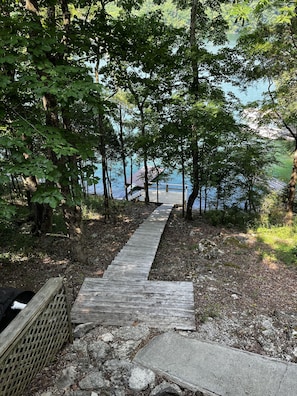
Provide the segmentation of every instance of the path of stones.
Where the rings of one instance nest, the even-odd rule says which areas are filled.
[[[145,369],[132,362],[133,358],[138,350],[154,336],[159,333],[142,325],[131,327],[100,327],[90,323],[77,326],[74,331],[74,342],[66,347],[57,358],[53,365],[44,369],[37,377],[25,396],[117,396],[134,395],[157,396],[175,395],[188,396],[197,394],[167,381],[149,369]]]

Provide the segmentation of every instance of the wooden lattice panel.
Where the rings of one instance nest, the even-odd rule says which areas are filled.
[[[20,396],[32,379],[55,355],[61,348],[65,342],[71,338],[71,325],[69,319],[69,314],[66,295],[61,278],[52,278],[46,284],[33,298],[26,307],[8,326],[0,335],[0,396]]]

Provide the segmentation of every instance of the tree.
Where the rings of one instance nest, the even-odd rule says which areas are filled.
[[[246,81],[254,81],[260,79],[266,79],[270,85],[265,99],[260,105],[259,110],[262,115],[262,122],[271,123],[272,121],[287,130],[288,137],[293,139],[295,143],[293,165],[290,180],[288,186],[286,223],[292,225],[297,178],[297,155],[296,94],[297,90],[295,65],[297,57],[296,43],[297,23],[296,6],[295,2],[290,2],[269,0],[265,2],[257,1],[252,3],[247,1],[237,3],[232,15],[240,16],[245,25],[240,32],[241,36],[239,43],[244,61],[244,65],[247,71],[246,76]]]
[[[188,119],[193,121],[189,129],[188,138],[191,154],[191,171],[192,191],[188,199],[186,215],[187,220],[192,220],[192,211],[194,203],[200,191],[201,171],[200,152],[198,142],[205,133],[204,116],[208,111],[208,104],[210,104],[210,114],[213,101],[221,104],[223,109],[225,100],[220,87],[220,83],[225,79],[229,78],[230,68],[236,69],[233,61],[228,67],[227,58],[222,51],[214,52],[209,50],[209,45],[223,45],[227,40],[226,33],[227,25],[222,15],[221,6],[223,2],[219,1],[205,1],[193,0],[189,2],[177,2],[180,8],[190,7],[190,24],[187,34],[187,42],[185,43],[183,76],[182,79],[184,86],[183,101],[185,97],[188,104]],[[199,115],[203,117],[200,121],[198,118]]]
[[[79,34],[79,26],[72,26],[67,0],[54,1],[49,4],[43,1],[28,1],[24,7],[19,1],[10,6],[2,6],[1,25],[6,28],[3,38],[2,54],[5,61],[1,70],[5,78],[5,83],[1,86],[3,99],[1,109],[3,131],[0,141],[9,152],[8,161],[3,161],[3,171],[24,177],[25,182],[30,181],[30,190],[28,190],[30,201],[35,207],[35,229],[37,233],[47,232],[50,227],[51,210],[61,204],[70,237],[76,241],[74,254],[80,257],[79,242],[81,235],[81,187],[79,183],[79,176],[82,170],[78,166],[79,161],[92,156],[93,140],[88,138],[88,133],[80,122],[77,109],[83,110],[83,102],[93,103],[97,102],[97,88],[90,77],[86,66],[75,60],[75,56],[79,51],[77,45]],[[11,53],[14,54],[12,63]]]
[[[170,98],[175,78],[175,59],[174,48],[176,37],[176,30],[166,26],[160,13],[152,13],[138,17],[127,13],[114,22],[112,37],[108,51],[110,60],[110,64],[105,69],[106,78],[110,81],[110,88],[116,90],[120,88],[129,93],[128,97],[135,109],[134,118],[138,120],[139,137],[136,145],[139,154],[143,159],[145,171],[144,177],[145,201],[149,202],[148,177],[148,163],[151,149],[148,134],[151,125],[150,121],[154,116],[154,112],[160,111]]]

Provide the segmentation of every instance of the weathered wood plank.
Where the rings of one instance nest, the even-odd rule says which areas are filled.
[[[168,291],[180,290],[189,291],[193,291],[193,286],[192,282],[180,281],[171,282],[165,281],[150,281],[144,280],[142,281],[137,281],[133,283],[133,288],[140,290],[149,290],[155,292],[157,288],[165,293]],[[128,283],[120,280],[116,280],[107,282],[100,278],[86,278],[81,288],[80,292],[83,292],[85,290],[89,290],[98,291],[98,288],[102,288],[111,289],[112,287],[116,288],[118,287],[122,288],[126,287],[128,292],[130,286],[126,284]]]
[[[116,257],[117,258],[133,257],[136,258],[140,257],[145,259],[148,256],[155,256],[156,250],[157,249],[152,250],[152,247],[150,250],[148,247],[144,247],[142,250],[140,247],[136,249],[133,249],[133,246],[128,246],[126,249],[121,251]]]
[[[128,296],[123,294],[118,291],[117,294],[103,294],[97,293],[96,295],[88,293],[84,294],[81,294],[78,300],[78,304],[82,306],[88,307],[108,305],[108,304],[117,306],[125,304],[129,309],[131,306],[131,302],[136,306],[143,307],[144,305],[148,307],[152,307],[157,306],[162,307],[166,306],[179,309],[179,308],[188,309],[188,308],[192,309],[193,305],[191,300],[188,295],[185,297],[179,296],[181,300],[167,298],[169,295],[156,294],[156,295],[141,293],[143,294],[139,294],[135,293]]]
[[[88,320],[107,325],[126,325],[135,322],[144,323],[150,327],[165,328],[176,328],[192,330],[195,328],[193,286],[191,282],[140,281],[112,281],[101,279],[97,279],[87,278],[84,283],[79,294],[72,311],[72,321],[76,323],[81,323]]]
[[[143,324],[147,326],[152,328],[156,328],[162,330],[177,329],[182,330],[193,331],[196,329],[195,324],[188,320],[172,318],[157,318],[150,316],[151,317],[141,318],[136,315],[132,314],[129,316],[116,314],[113,316],[109,314],[101,317],[99,323],[97,316],[93,317],[92,314],[87,314],[84,319],[82,316],[83,322],[92,322],[100,324],[102,326],[131,326],[137,324]]]

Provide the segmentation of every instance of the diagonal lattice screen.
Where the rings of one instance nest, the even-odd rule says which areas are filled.
[[[51,278],[43,287],[32,299],[27,306],[5,329],[0,335],[0,396],[20,396],[32,379],[56,354],[67,340],[71,340],[71,324],[69,320],[69,311],[65,289],[61,278]]]

